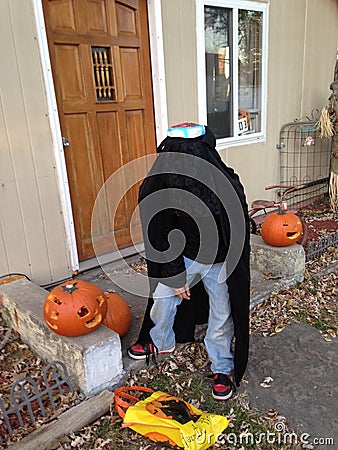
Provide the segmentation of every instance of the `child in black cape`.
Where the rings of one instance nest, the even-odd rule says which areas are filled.
[[[243,187],[237,174],[222,161],[216,148],[216,140],[210,128],[193,124],[181,124],[170,129],[168,135],[158,147],[156,160],[140,188],[139,203],[150,289],[150,295],[137,342],[128,349],[129,357],[136,359],[146,359],[155,349],[161,353],[173,351],[174,347],[160,348],[157,328],[167,325],[158,315],[156,304],[167,305],[156,293],[173,291],[176,301],[177,310],[172,327],[176,343],[194,342],[195,325],[208,322],[208,328],[219,328],[213,335],[220,333],[219,340],[208,342],[208,331],[205,341],[214,374],[213,398],[220,400],[230,398],[235,389],[232,379],[239,385],[247,366],[249,343],[249,303],[250,299],[249,236],[248,210]],[[224,304],[215,317],[209,287],[205,285],[204,271],[199,272],[193,282],[187,283],[189,265],[193,262],[202,267],[206,264],[212,268],[223,266],[226,271],[226,279],[221,286]],[[172,244],[169,234],[178,229],[186,236],[181,251],[170,258],[167,254]],[[164,192],[159,201],[161,206],[154,215],[153,207],[152,195]],[[209,225],[203,226],[210,219],[214,220],[218,236],[208,234]],[[214,324],[227,308],[227,301],[229,310],[221,325]],[[234,336],[234,350],[228,349],[224,352],[224,342],[227,346]],[[217,241],[217,247],[213,254],[208,250]],[[163,259],[158,258],[156,251],[163,252]],[[182,191],[188,195],[177,195],[177,188]],[[201,202],[206,206],[208,214],[200,206]],[[191,205],[194,198],[198,200],[195,206]],[[208,237],[202,241],[201,234]],[[171,343],[172,338],[167,338],[166,342]],[[196,134],[192,138],[188,131]]]

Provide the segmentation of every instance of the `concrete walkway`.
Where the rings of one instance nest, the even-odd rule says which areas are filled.
[[[314,443],[314,439],[320,439],[321,445],[308,446],[304,448],[327,449],[338,449],[338,376],[338,341],[326,342],[314,327],[296,323],[271,337],[264,337],[257,333],[251,336],[250,357],[246,375],[246,382],[241,384],[240,392],[247,391],[251,406],[257,408],[263,412],[269,409],[275,409],[281,415],[286,417],[292,427],[304,435],[305,444]],[[99,268],[80,274],[79,278],[93,282],[98,285],[104,290],[113,290],[127,301],[131,309],[132,317],[131,328],[121,340],[122,344],[124,369],[128,372],[131,368],[142,367],[144,362],[134,361],[127,357],[126,350],[137,338],[147,299],[131,294],[119,287],[118,278],[119,268],[116,264],[104,271]],[[264,279],[258,271],[252,271],[252,304],[257,304],[268,298],[270,291],[278,289],[278,281]],[[271,377],[270,387],[262,387],[261,384],[266,377]],[[114,277],[114,283],[104,274],[115,270]],[[334,438],[334,444],[324,444],[324,439]],[[134,283],[130,272],[130,284]],[[121,271],[121,276],[127,275]]]
[[[246,376],[248,382],[246,389],[250,399],[250,405],[262,411],[273,409],[286,418],[293,429],[310,436],[304,436],[304,440],[310,443],[319,438],[321,443],[328,438],[334,438],[334,445],[319,445],[313,447],[320,449],[338,449],[338,439],[338,341],[333,339],[330,343],[324,340],[318,330],[309,325],[295,323],[291,326],[285,328],[282,332],[270,337],[264,337],[258,334],[252,334],[249,361]],[[267,376],[273,379],[270,383],[265,383],[268,387],[260,386]]]

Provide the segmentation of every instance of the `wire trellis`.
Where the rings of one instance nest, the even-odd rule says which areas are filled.
[[[311,116],[295,120],[282,126],[280,133],[279,143],[277,146],[280,152],[280,184],[284,186],[300,186],[305,185],[305,187],[290,194],[287,199],[289,205],[302,202],[310,199],[322,196],[328,193],[330,171],[331,151],[331,138],[321,138],[320,133],[316,125],[319,118],[319,110],[313,110]]]
[[[28,426],[30,423],[35,425],[37,415],[48,416],[43,401],[48,400],[55,411],[58,406],[54,399],[55,394],[62,394],[69,391],[73,394],[73,388],[70,376],[69,376],[65,365],[60,361],[51,361],[45,368],[43,374],[43,382],[45,389],[41,389],[36,382],[30,377],[23,377],[15,381],[11,387],[10,396],[10,405],[6,407],[4,402],[0,397],[0,421],[7,429],[9,434],[15,434],[15,428]],[[2,439],[0,435],[0,443],[2,443]]]

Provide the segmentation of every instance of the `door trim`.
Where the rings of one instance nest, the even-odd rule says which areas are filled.
[[[157,145],[165,138],[168,127],[167,104],[166,92],[165,73],[164,51],[163,38],[162,20],[161,1],[155,0],[147,0],[148,10],[148,24],[149,32],[150,52],[153,88],[154,108]]]
[[[60,123],[57,106],[55,89],[53,80],[44,18],[42,4],[42,0],[32,0],[35,18],[37,38],[39,48],[47,102],[48,116],[50,125],[52,144],[54,152],[57,176],[61,205],[61,211],[64,220],[67,245],[69,250],[71,270],[75,272],[79,267],[79,262],[76,241],[70,194],[62,139]]]
[[[77,272],[80,267],[77,248],[69,187],[59,117],[57,107],[56,96],[52,73],[45,23],[42,5],[42,0],[32,0],[36,26],[37,37],[39,48],[48,108],[48,116],[50,125],[52,142],[54,152],[61,204],[61,208],[64,220],[66,237],[70,255],[70,262],[72,271]],[[165,73],[161,4],[158,0],[147,0],[148,12],[148,21],[153,92],[156,135],[157,143],[161,142],[165,136],[168,127]]]

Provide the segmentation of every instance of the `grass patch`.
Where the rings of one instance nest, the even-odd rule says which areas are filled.
[[[240,388],[230,400],[222,402],[214,400],[211,395],[212,379],[208,377],[208,358],[204,345],[199,343],[185,345],[173,355],[165,358],[161,357],[158,364],[129,373],[124,385],[128,386],[145,386],[156,391],[162,391],[182,399],[204,412],[225,416],[230,420],[229,426],[218,438],[215,444],[209,447],[212,450],[218,449],[227,450],[235,449],[262,450],[301,450],[300,445],[294,440],[290,443],[286,437],[284,444],[283,432],[278,433],[275,427],[276,423],[281,424],[284,432],[291,433],[288,429],[286,419],[273,410],[262,412],[251,408],[245,390],[246,384],[244,380]],[[97,422],[86,427],[79,433],[72,435],[69,449],[73,448],[75,442],[83,450],[91,450],[95,448],[103,448],[107,450],[161,450],[178,448],[166,443],[156,443],[128,428],[122,428],[122,420],[112,408],[110,414],[100,418]],[[273,444],[273,436],[277,442]],[[205,363],[200,366],[202,359]]]
[[[314,322],[314,326],[319,330],[325,332],[327,332],[330,328],[327,323],[323,320],[317,320]]]
[[[216,443],[208,448],[212,449],[285,450],[301,450],[300,446],[294,442],[290,443],[279,442],[284,434],[278,434],[275,427],[276,422],[282,423],[286,432],[288,431],[286,419],[273,410],[265,413],[250,408],[245,390],[245,381],[240,389],[229,401],[222,402],[214,400],[211,395],[212,379],[208,377],[207,367],[197,367],[192,363],[198,361],[195,354],[204,355],[207,361],[207,355],[203,343],[196,343],[185,346],[171,357],[161,360],[158,365],[130,373],[124,385],[133,385],[146,386],[156,391],[162,391],[185,400],[204,412],[225,416],[230,420],[229,426],[218,438]],[[128,428],[122,428],[122,420],[112,408],[111,414],[103,417],[94,424],[85,428],[72,439],[81,439],[81,449],[102,448],[116,450],[154,450],[175,449],[179,448],[166,443],[156,443]],[[272,443],[271,436],[276,436],[276,444]],[[277,436],[281,436],[278,441]]]
[[[226,416],[230,421],[229,427],[225,431],[224,436],[220,436],[219,443],[214,444],[210,449],[243,448],[251,450],[270,449],[301,449],[294,444],[291,445],[285,444],[273,446],[271,442],[266,442],[267,433],[277,435],[275,424],[278,419],[278,413],[272,412],[270,417],[261,413],[261,412],[250,408],[245,392],[236,393],[232,399],[223,402],[214,400],[211,395],[212,383],[212,379],[206,377],[197,372],[191,373],[183,370],[174,374],[174,384],[171,384],[171,392],[174,385],[177,390],[181,392],[181,396],[184,400],[193,404],[201,410],[205,412]],[[159,390],[164,383],[163,378],[168,379],[168,372],[165,374],[157,374],[148,386],[155,390]],[[179,386],[183,387],[182,391]],[[287,429],[286,423],[284,428]],[[261,442],[257,442],[260,438]]]

